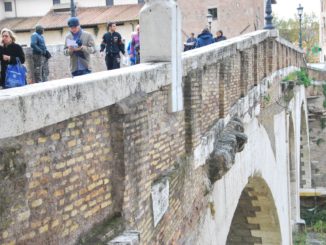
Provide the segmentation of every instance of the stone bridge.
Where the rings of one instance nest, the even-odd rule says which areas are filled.
[[[98,73],[7,90],[0,90],[0,244],[190,244],[292,244],[292,231],[300,222],[299,188],[309,188],[311,184],[306,102],[304,86],[281,83],[283,77],[304,65],[302,51],[278,37],[276,31],[258,31],[182,54],[182,75],[183,109],[177,112],[170,112],[169,107],[172,75],[171,62],[146,63],[118,70]]]

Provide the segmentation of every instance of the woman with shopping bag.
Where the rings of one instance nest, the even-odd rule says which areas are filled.
[[[1,30],[2,46],[0,58],[1,66],[1,82],[0,86],[7,88],[18,86],[22,86],[26,84],[26,76],[25,78],[26,69],[22,65],[25,61],[25,56],[23,50],[21,46],[15,43],[16,39],[13,32],[6,28]],[[9,78],[12,82],[14,78],[19,82],[15,85],[12,83],[8,84]],[[11,74],[7,74],[8,67],[10,68]],[[22,77],[19,79],[15,76]],[[7,84],[5,83],[7,78]],[[25,82],[25,84],[22,83]]]

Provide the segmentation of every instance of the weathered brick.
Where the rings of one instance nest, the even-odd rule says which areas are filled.
[[[56,133],[51,135],[51,140],[56,141],[60,140],[61,137],[59,133]]]
[[[18,214],[17,219],[19,222],[25,221],[25,220],[29,219],[30,215],[30,211],[29,210]]]
[[[39,228],[39,233],[41,234],[48,231],[48,224],[45,225]]]
[[[33,208],[38,207],[42,205],[43,201],[42,199],[38,199],[32,202],[32,206]]]

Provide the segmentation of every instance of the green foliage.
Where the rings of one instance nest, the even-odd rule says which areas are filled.
[[[295,80],[300,84],[305,85],[303,86],[307,87],[311,85],[311,79],[309,78],[307,70],[303,68],[301,68],[301,70],[294,72],[291,73],[286,76],[283,80],[284,81],[295,81]]]
[[[296,245],[306,245],[307,234],[305,232],[303,233],[294,233],[293,236],[293,244]]]
[[[306,87],[307,87],[311,84],[311,80],[308,75],[308,73],[306,69],[301,68],[301,70],[296,72],[299,83],[305,86]]]
[[[323,90],[323,94],[325,98],[326,96],[326,84],[323,84],[322,86]]]
[[[326,224],[326,211],[325,207],[320,206],[315,208],[309,209],[301,209],[301,216],[306,222],[307,226],[318,229],[323,229],[323,232],[326,232],[326,228],[325,230]]]
[[[323,93],[323,94],[325,98],[323,102],[323,107],[326,108],[326,84],[324,84],[322,85]]]
[[[282,80],[285,81],[293,81],[297,79],[297,77],[296,72],[293,72],[289,74]]]
[[[314,232],[322,233],[326,232],[326,222],[322,220],[319,220],[313,224],[312,228]]]
[[[320,125],[321,129],[322,129],[326,128],[326,118],[321,118],[320,121]]]
[[[270,95],[268,94],[263,97],[263,98],[266,103],[269,103],[271,99]]]
[[[314,13],[308,14],[304,13],[302,20],[302,45],[306,52],[306,58],[309,63],[315,63],[319,61],[318,52],[319,54],[319,49],[318,45],[319,41],[319,22],[318,18]],[[294,17],[287,20],[280,19],[274,16],[273,20],[274,24],[279,31],[281,37],[286,39],[299,47],[299,31],[300,27],[298,18],[294,16]]]

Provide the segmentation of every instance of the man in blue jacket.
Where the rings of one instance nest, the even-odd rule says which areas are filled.
[[[51,56],[46,47],[45,42],[43,35],[44,29],[42,26],[38,25],[35,28],[35,32],[32,34],[31,39],[31,46],[33,53],[34,75],[34,82],[38,83],[48,81],[49,69],[48,64],[48,60]]]
[[[204,46],[214,43],[214,39],[212,35],[208,29],[209,28],[205,28],[202,32],[203,33],[199,34],[197,40],[195,48],[203,47]]]

